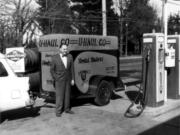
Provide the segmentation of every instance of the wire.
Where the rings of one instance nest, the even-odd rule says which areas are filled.
[[[49,19],[62,20],[75,21],[88,21],[97,22],[102,21],[101,18],[97,18],[83,19],[73,19],[65,17],[52,17],[44,16],[35,17],[38,19],[38,18],[45,19]],[[107,20],[110,21],[118,21],[118,19],[109,19],[111,20]]]
[[[91,6],[96,5],[101,2],[99,1],[101,0],[98,0],[94,2],[90,0],[86,2],[83,1],[83,4],[89,5],[93,5]],[[80,1],[80,3],[81,3],[81,2]]]
[[[82,19],[77,19],[69,18],[65,16],[58,17],[48,16],[39,16],[35,18],[39,19],[37,18],[44,19],[42,18],[46,19],[61,20],[77,21],[86,21],[84,22],[89,21],[93,21],[97,22],[102,21],[102,17],[98,17],[97,15],[97,17],[93,17]],[[116,22],[117,21],[122,22],[120,21],[125,22],[137,22],[137,20],[134,20],[130,18],[119,18],[119,17],[116,19],[115,19],[112,17],[107,17],[107,21],[115,21]]]

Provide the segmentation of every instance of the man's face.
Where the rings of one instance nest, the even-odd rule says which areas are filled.
[[[68,51],[67,45],[62,45],[60,48],[60,53],[62,53],[62,55],[67,55]]]

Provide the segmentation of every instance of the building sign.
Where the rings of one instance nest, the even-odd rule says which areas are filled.
[[[24,49],[23,47],[18,47],[16,48],[7,48],[6,51],[6,57],[8,62],[14,71],[15,72],[25,72],[25,58],[24,60],[25,56]]]
[[[41,37],[39,43],[39,50],[42,51],[53,51],[57,50],[60,45],[65,44],[69,46],[69,50],[72,51],[70,50],[76,51],[81,50],[117,50],[118,48],[118,42],[117,37],[111,36],[106,36],[88,35],[79,35],[61,34],[52,34],[50,35],[46,35]]]

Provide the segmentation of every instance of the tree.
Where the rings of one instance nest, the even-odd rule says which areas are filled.
[[[151,30],[158,28],[156,27],[157,21],[157,14],[155,9],[154,9],[148,4],[149,0],[139,0],[133,1],[135,0],[129,0],[127,4],[127,10],[125,11],[126,15],[125,16],[130,19],[125,22],[128,23],[128,37],[129,49],[131,49],[133,53],[134,49],[134,46],[138,46],[140,49],[142,45],[142,37],[144,33],[148,33],[153,31]]]
[[[71,5],[71,9],[74,16],[74,20],[76,20],[74,24],[79,30],[79,33],[84,34],[102,34],[102,28],[101,19],[102,21],[101,12],[101,0],[86,0],[88,1],[80,0],[71,0],[71,2],[76,3],[80,3],[72,6]]]
[[[50,1],[46,0],[38,0],[38,3],[41,5],[39,17],[40,23],[45,34],[46,33],[68,33],[85,34],[102,35],[102,0],[65,0],[67,1],[61,0],[54,0]],[[107,0],[107,6],[106,4],[107,10],[107,35],[114,35],[118,36],[119,32],[119,28],[122,28],[121,34],[125,43],[126,39],[129,45],[129,49],[132,49],[132,53],[134,50],[134,46],[138,46],[139,49],[142,45],[141,44],[143,33],[152,32],[152,29],[157,29],[156,25],[159,24],[157,17],[156,11],[148,4],[149,0],[123,0],[123,8],[119,7],[122,10],[120,16],[116,15],[112,7],[114,4],[113,0]],[[122,24],[122,27],[119,25]],[[128,41],[127,39],[128,36]]]
[[[113,35],[118,36],[119,34],[119,17],[114,11],[112,7],[114,4],[112,0],[107,0],[107,35]]]
[[[67,0],[37,0],[37,2],[40,6],[39,11],[38,21],[41,27],[44,34],[51,33],[69,33],[71,30],[71,23],[72,21],[71,16],[71,12],[69,7],[68,2]]]
[[[79,29],[81,34],[91,34],[102,35],[102,0],[86,0],[88,1],[80,0],[71,0],[72,2],[77,3],[79,3],[73,6],[71,6],[71,8],[72,12],[77,15],[73,18],[76,20],[75,27],[76,25]],[[116,35],[117,37],[118,32],[118,28],[117,30],[118,24],[118,16],[114,13],[112,8],[110,7],[113,5],[113,1],[111,0],[106,0],[107,18],[107,35]]]
[[[1,36],[6,35],[6,46],[9,44],[11,44],[11,46],[23,46],[23,38],[27,33],[27,32],[31,33],[30,36],[26,37],[27,42],[28,41],[31,41],[33,36],[37,27],[39,27],[38,23],[35,20],[35,19],[37,15],[36,9],[32,8],[32,4],[33,0],[4,0],[6,1],[1,0],[0,2],[2,6],[1,7],[1,15],[2,13],[1,20],[2,20],[1,23],[2,26],[5,25],[5,30],[3,31],[1,31]],[[8,40],[9,37],[12,40]],[[30,39],[27,39],[28,38]]]
[[[170,15],[168,19],[168,34],[176,34],[174,33],[180,34],[180,15],[178,14],[173,14],[175,15]]]
[[[13,27],[12,28],[9,24],[11,23],[8,23],[12,21],[11,20],[10,18],[2,18],[4,19],[0,19],[0,52],[3,53],[4,53],[6,47],[10,46],[10,44],[14,42],[15,36],[14,30]]]
[[[41,6],[40,5],[39,21],[44,33],[66,33],[87,34],[92,34],[101,35],[102,33],[102,5],[101,0],[85,0],[87,1],[81,0],[54,0],[50,1],[44,0],[38,0],[38,2]],[[111,8],[112,2],[112,0],[108,1],[107,2],[107,6],[108,12],[107,10],[108,24],[108,34],[112,34],[117,33],[117,24],[114,28],[111,24],[116,25],[114,24],[118,22],[117,16],[116,16]]]

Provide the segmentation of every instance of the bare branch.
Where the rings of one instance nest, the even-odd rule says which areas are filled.
[[[0,29],[0,39],[1,41],[1,37],[5,34],[7,35],[7,40],[9,37],[13,37],[14,39],[14,41],[18,41],[20,45],[22,45],[23,35],[28,32],[33,33],[35,28],[31,29],[32,25],[37,28],[38,28],[36,23],[35,25],[35,19],[37,16],[37,12],[31,4],[34,1],[32,0],[0,0],[0,9],[1,14],[0,21],[0,26],[3,26],[4,29]],[[27,38],[31,38],[34,36],[28,35],[31,36]],[[1,12],[2,9],[3,12]]]

